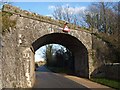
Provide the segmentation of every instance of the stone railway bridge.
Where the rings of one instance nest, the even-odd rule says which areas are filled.
[[[6,31],[2,31],[5,33],[2,35],[1,47],[2,52],[1,61],[2,65],[0,65],[1,71],[0,76],[2,85],[0,87],[3,88],[8,88],[23,87],[21,88],[32,87],[34,84],[35,77],[34,66],[34,54],[37,49],[44,45],[49,44],[59,44],[64,46],[70,50],[74,55],[75,65],[75,71],[78,76],[89,78],[94,69],[93,65],[92,54],[93,49],[92,48],[92,33],[86,30],[81,29],[81,28],[74,25],[70,24],[67,26],[72,29],[69,33],[61,32],[63,31],[58,28],[63,28],[63,26],[65,22],[64,21],[60,21],[54,20],[50,18],[41,16],[34,13],[29,12],[9,5],[4,5],[2,11],[3,16],[7,14],[9,15],[9,18],[8,18],[11,22],[15,21],[15,26],[8,26],[10,27]]]

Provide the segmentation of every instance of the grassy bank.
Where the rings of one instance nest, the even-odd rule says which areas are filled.
[[[111,87],[115,89],[116,89],[120,90],[120,81],[107,79],[103,78],[93,78],[89,79],[91,80],[98,83]]]

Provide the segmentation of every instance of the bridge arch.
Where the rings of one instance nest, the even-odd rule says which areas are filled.
[[[47,44],[52,44],[52,43],[56,44],[60,44],[64,46],[70,50],[74,55],[75,61],[75,70],[78,76],[88,77],[88,75],[90,79],[90,75],[94,68],[93,65],[93,58],[92,60],[93,52],[93,48],[92,50],[93,44],[93,38],[91,32],[88,31],[78,27],[72,24],[69,24],[68,27],[70,28],[70,32],[67,34],[63,32],[62,33],[63,24],[64,26],[64,21],[60,21],[38,15],[9,5],[5,5],[2,10],[2,12],[6,14],[3,15],[9,15],[8,21],[9,20],[11,21],[9,22],[15,21],[15,24],[13,28],[9,26],[9,30],[2,36],[2,59],[3,65],[2,69],[4,73],[2,74],[2,78],[3,86],[1,87],[20,87],[24,88],[28,87],[32,87],[34,83],[35,74],[34,69],[34,54],[33,52],[37,50],[40,47]],[[11,63],[6,63],[9,62]]]
[[[52,34],[47,34],[43,36],[42,36],[32,43],[32,47],[33,51],[35,51],[41,47],[47,44],[59,44],[65,46],[67,48],[73,53],[74,57],[74,63],[75,61],[74,65],[75,64],[74,66],[76,75],[79,76],[87,78],[89,78],[89,72],[88,57],[88,51],[84,44],[79,40],[75,37],[68,34],[62,33],[50,33]]]

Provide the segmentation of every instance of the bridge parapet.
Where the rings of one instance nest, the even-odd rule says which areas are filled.
[[[56,20],[50,17],[40,15],[36,13],[31,12],[26,10],[21,10],[20,8],[12,6],[8,4],[7,4],[3,6],[2,11],[2,12],[6,12],[18,15],[22,17],[28,18],[36,20],[43,22],[45,22],[51,24],[56,25],[60,27],[63,27],[65,22],[66,21],[60,20]],[[79,30],[84,31],[90,33],[90,31],[84,29],[76,25],[69,23],[68,26],[70,28],[73,30]]]

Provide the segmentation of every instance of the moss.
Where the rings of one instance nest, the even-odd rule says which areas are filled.
[[[16,10],[13,12],[18,13],[18,11]]]
[[[90,29],[83,26],[82,28],[81,26],[82,29],[90,31]]]
[[[14,15],[13,14],[5,12],[0,13],[3,15],[1,15],[2,19],[2,31],[1,32],[4,36],[5,32],[9,32],[9,28],[12,27],[10,28],[14,28],[16,24],[16,20],[10,20],[10,16]]]

